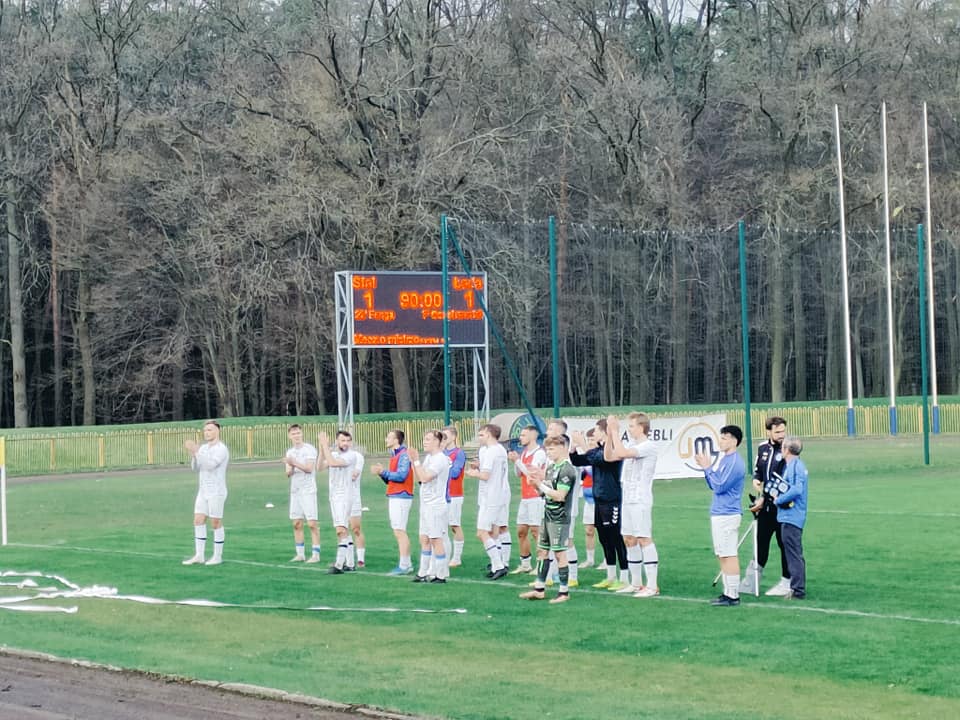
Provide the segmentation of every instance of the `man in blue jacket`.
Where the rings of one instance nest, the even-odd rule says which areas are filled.
[[[808,472],[803,461],[798,458],[804,445],[798,437],[788,436],[783,441],[784,458],[786,462],[786,468],[783,475],[783,484],[787,488],[774,497],[774,501],[777,506],[777,518],[781,526],[781,533],[790,576],[790,594],[784,597],[796,599],[804,599],[806,595],[805,582],[805,561],[803,556],[802,533],[806,518],[808,493]]]

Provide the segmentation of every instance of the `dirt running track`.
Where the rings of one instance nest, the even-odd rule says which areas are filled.
[[[256,697],[252,695],[199,684],[129,672],[89,667],[0,652],[0,720],[275,720],[357,720],[361,718],[403,719],[410,720],[409,716],[381,712],[367,708],[342,706],[304,698],[304,702]]]

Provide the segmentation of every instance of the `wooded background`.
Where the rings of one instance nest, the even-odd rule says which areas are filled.
[[[752,374],[755,400],[831,399],[844,397],[833,103],[840,105],[851,247],[851,309],[857,398],[887,394],[880,102],[888,101],[891,187],[896,219],[894,264],[897,392],[919,391],[916,231],[924,206],[921,104],[929,102],[940,391],[955,394],[960,383],[960,245],[957,238],[960,129],[960,2],[758,0],[754,2],[585,0],[336,0],[148,2],[143,0],[0,0],[0,194],[5,222],[0,323],[0,426],[65,425],[245,415],[323,414],[335,409],[332,275],[336,270],[438,269],[439,215],[448,212],[475,267],[490,273],[491,308],[536,404],[550,405],[545,218],[554,214],[560,222],[564,405],[735,401],[740,398],[739,305],[735,225],[748,221]],[[359,354],[358,412],[440,408],[439,352],[387,350]],[[520,404],[493,352],[494,408]]]

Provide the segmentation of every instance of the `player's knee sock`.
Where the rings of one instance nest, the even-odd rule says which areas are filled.
[[[550,557],[547,557],[538,561],[538,571],[537,580],[535,584],[535,589],[543,590],[545,588],[546,580],[549,574],[551,562]]]
[[[301,542],[302,543],[295,543],[295,547],[296,557],[301,558],[305,557],[305,544]]]
[[[575,545],[571,544],[568,548],[567,553],[569,573],[569,579],[572,581],[578,581],[578,570],[579,566],[578,559],[578,554]]]
[[[512,548],[512,542],[509,532],[500,533],[499,542],[501,549],[501,555],[504,566],[509,568]]]
[[[520,567],[528,570],[531,566],[531,559],[532,561],[531,555],[520,555]]]
[[[401,555],[399,560],[399,564],[400,568],[405,569],[412,568],[412,561],[410,555]]]
[[[347,557],[347,551],[348,547],[346,539],[338,539],[338,543],[335,562],[335,566],[342,569],[345,566]]]
[[[206,524],[194,526],[195,546],[195,555],[201,558],[205,556],[206,533]]]
[[[591,565],[593,565],[595,561],[595,549],[586,549],[586,562]]]
[[[450,538],[448,533],[444,533],[442,538],[443,542],[444,551],[444,555],[449,558],[452,552],[452,546]]]
[[[642,548],[642,553],[643,567],[646,577],[646,587],[658,588],[658,553],[654,543],[650,543]]]
[[[501,552],[497,543],[492,538],[485,544],[484,548],[491,562],[491,571],[495,572],[503,568]]]
[[[225,539],[225,528],[222,526],[214,529],[214,552],[213,557],[216,559],[222,559],[223,548]]]
[[[739,598],[739,588],[740,580],[739,575],[729,575],[723,574],[724,593],[727,597],[734,598]]]
[[[361,563],[365,563],[365,548],[356,548],[357,561]]]
[[[312,555],[318,557],[320,553],[321,547],[318,543],[317,545],[312,545]],[[301,555],[303,550],[301,546]]]
[[[627,546],[628,568],[630,579],[630,583],[637,588],[643,585],[642,576],[643,552],[639,545]]]
[[[559,568],[558,574],[559,576],[559,587],[558,589],[560,593],[564,593],[568,592],[569,584],[569,566],[564,566]]]
[[[464,540],[453,540],[453,562],[461,562],[462,554],[465,542]]]
[[[447,562],[448,557],[445,553],[441,555],[434,555],[433,562],[434,576],[441,579],[446,579],[449,575],[449,570]]]
[[[432,559],[432,554],[431,550],[421,550],[420,563],[417,575],[421,577],[425,577],[430,574]]]
[[[348,567],[354,567],[356,562],[355,557],[355,547],[352,538],[348,537],[347,542],[347,552],[345,562]]]

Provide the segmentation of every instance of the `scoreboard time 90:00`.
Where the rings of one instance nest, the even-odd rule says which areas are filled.
[[[354,273],[349,281],[353,296],[353,345],[370,346],[438,346],[443,345],[443,301],[442,274],[431,272]],[[484,312],[486,283],[485,275],[448,274],[447,316],[450,345],[467,346],[484,345],[486,337]]]

